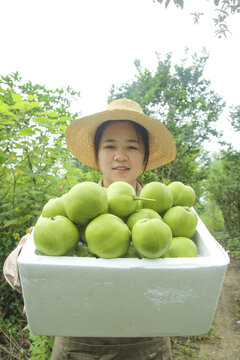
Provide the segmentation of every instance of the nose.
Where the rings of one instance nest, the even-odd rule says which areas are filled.
[[[114,155],[114,160],[119,161],[124,161],[128,159],[128,157],[126,151],[123,150],[125,149],[117,149]]]

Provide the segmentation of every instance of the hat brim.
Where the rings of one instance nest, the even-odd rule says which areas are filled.
[[[171,162],[176,157],[176,147],[171,134],[167,128],[158,120],[150,117],[143,113],[129,110],[117,109],[109,110],[104,111],[77,119],[70,124],[67,129],[65,135],[68,148],[77,159],[86,165],[95,168],[99,168],[95,158],[94,143],[94,138],[96,130],[103,122],[111,120],[115,121],[122,120],[128,120],[133,121],[143,126],[148,131],[149,137],[149,159],[147,165],[146,170],[151,170]]]

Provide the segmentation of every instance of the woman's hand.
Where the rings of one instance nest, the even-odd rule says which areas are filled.
[[[20,240],[18,245],[26,244],[24,243],[27,241],[28,237],[32,232],[34,228],[35,227],[30,227],[29,230],[28,234],[24,235]]]
[[[34,228],[33,226],[29,228],[29,234],[31,234]]]
[[[35,227],[30,227],[29,230],[28,234],[22,237],[17,246],[9,255],[6,259],[3,266],[3,273],[6,280],[12,288],[20,293],[21,293],[21,289],[20,278],[19,274],[18,269],[17,259],[24,245],[32,232],[34,228]]]

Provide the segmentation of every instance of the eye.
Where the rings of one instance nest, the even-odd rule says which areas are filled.
[[[129,145],[128,149],[132,150],[136,150],[140,149],[136,146],[132,146],[134,145],[130,146]]]
[[[112,145],[105,145],[104,148],[107,149],[113,149],[116,148]]]

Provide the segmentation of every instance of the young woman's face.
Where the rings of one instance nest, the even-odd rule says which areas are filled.
[[[136,179],[143,169],[144,153],[144,148],[142,142],[138,137],[135,129],[133,125],[127,121],[117,121],[107,126],[102,135],[99,146],[98,157],[98,163],[103,175],[103,184],[106,188],[112,183],[116,181],[124,181],[130,184],[136,189]]]

